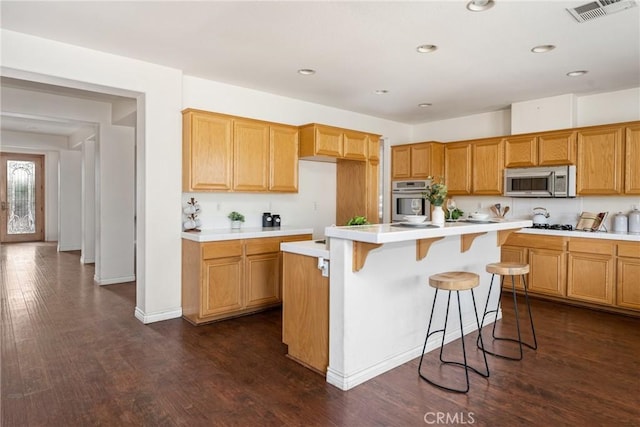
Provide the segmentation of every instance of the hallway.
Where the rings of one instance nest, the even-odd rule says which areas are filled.
[[[471,391],[466,395],[451,394],[432,387],[418,378],[416,359],[344,393],[325,382],[322,377],[284,357],[287,348],[281,343],[281,310],[195,327],[180,319],[144,325],[134,318],[135,283],[97,287],[93,282],[93,266],[79,264],[79,253],[56,252],[56,243],[2,244],[0,273],[2,318],[1,345],[1,423],[2,427],[26,426],[114,426],[137,425],[155,426],[270,425],[341,426],[421,426],[441,412],[476,425],[633,426],[640,417],[640,320],[534,300],[534,315],[540,350],[526,351],[522,363],[489,358],[491,377],[486,379],[471,375]]]

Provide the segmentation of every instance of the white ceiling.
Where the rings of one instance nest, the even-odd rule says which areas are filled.
[[[590,1],[537,1],[495,0],[495,6],[484,12],[468,12],[465,0],[411,2],[347,1],[283,2],[278,1],[190,2],[145,1],[133,2],[57,2],[1,1],[2,28],[182,69],[185,74],[277,94],[405,123],[413,124],[503,109],[516,102],[570,93],[582,95],[640,87],[640,6],[580,24],[564,9],[584,4]],[[547,54],[533,54],[529,49],[540,44],[553,44],[558,47]],[[417,54],[416,47],[422,44],[436,44],[439,50],[428,54]],[[316,75],[303,76],[296,73],[299,68],[317,69]],[[574,70],[589,70],[585,76],[570,78],[565,74]],[[377,89],[388,90],[386,95],[375,95]],[[420,108],[418,103],[431,103],[432,107]]]

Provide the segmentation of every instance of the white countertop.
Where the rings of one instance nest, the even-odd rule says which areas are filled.
[[[573,230],[572,231],[564,230],[553,230],[543,229],[525,228],[519,231],[520,233],[531,234],[549,235],[553,236],[574,237],[600,239],[616,240],[640,242],[640,234],[613,233],[611,232],[589,232]]]
[[[204,229],[199,232],[182,232],[182,238],[198,242],[204,242],[230,240],[257,238],[276,237],[303,234],[313,234],[313,228],[294,228],[283,226],[282,227],[264,228],[260,227],[233,229],[228,228],[222,229]]]
[[[532,226],[532,220],[504,220],[499,222],[479,223],[475,223],[463,221],[445,223],[444,227],[430,228],[414,228],[398,226],[398,224],[378,224],[355,226],[333,226],[325,228],[325,236],[330,237],[372,243],[385,243],[407,241],[420,239],[496,231],[503,230],[523,228]]]
[[[327,248],[325,243],[319,243],[314,240],[306,240],[308,241],[285,242],[281,243],[280,247],[283,252],[287,252],[319,258],[320,256],[326,260],[330,260],[330,253]]]

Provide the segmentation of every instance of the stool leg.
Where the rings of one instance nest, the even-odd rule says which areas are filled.
[[[480,343],[481,348],[484,348],[484,346],[481,335],[481,323],[480,325],[476,307],[476,303],[473,288],[471,291],[474,311],[474,314],[478,328],[479,334],[478,338]],[[480,372],[474,369],[474,371],[484,377],[489,377],[489,369],[486,355],[485,351],[482,351],[483,356],[485,365],[486,374]]]
[[[420,361],[418,370],[420,377],[422,377],[421,370],[421,368],[425,352],[428,339],[431,334],[430,331],[431,326],[437,298],[438,293],[438,289],[436,289],[433,301],[432,308],[428,324],[427,332],[425,340],[422,351],[422,355]],[[424,379],[428,381],[425,377]],[[434,331],[434,333],[436,332],[438,331]]]
[[[530,322],[531,329],[533,337],[533,345],[527,344],[529,343],[524,343],[525,345],[534,350],[538,349],[537,348],[537,342],[534,325],[531,308],[529,300],[525,275],[522,275],[523,287],[524,287],[525,301],[527,306]]]
[[[488,310],[491,294],[493,287],[493,283],[495,275],[496,274],[492,274],[491,278],[490,285],[485,304],[483,312],[482,320],[480,323],[480,327],[484,326],[485,319],[488,314],[494,312],[498,312],[500,305],[500,295],[502,291],[502,282],[500,283],[500,287],[498,295],[498,304],[496,310]],[[482,340],[482,330],[483,329],[479,328],[479,334],[476,343],[477,347],[484,351],[484,346]],[[492,335],[495,339],[495,320],[492,331]]]

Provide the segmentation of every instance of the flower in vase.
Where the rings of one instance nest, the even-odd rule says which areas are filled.
[[[447,195],[447,187],[444,183],[443,177],[439,177],[437,181],[432,175],[426,178],[431,180],[431,184],[428,186],[426,191],[422,193],[423,197],[429,200],[433,206],[442,206],[446,199]]]

